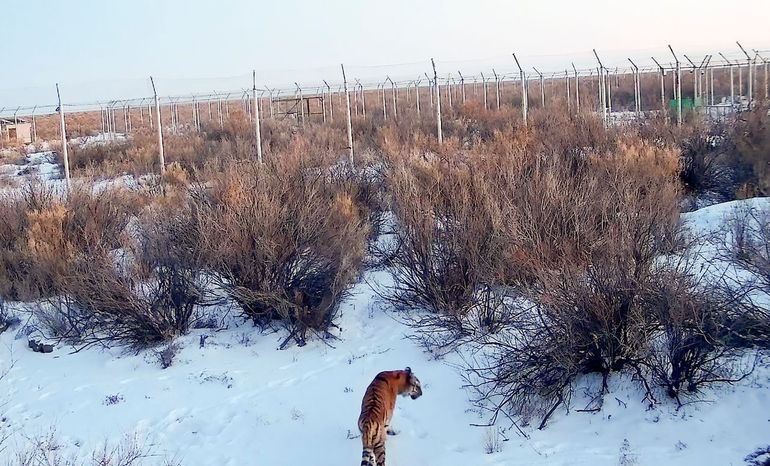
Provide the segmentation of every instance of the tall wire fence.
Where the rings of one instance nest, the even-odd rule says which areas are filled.
[[[594,49],[590,62],[582,55],[579,66],[565,56],[562,66],[555,67],[551,56],[548,65],[514,54],[498,67],[488,63],[432,61],[358,67],[306,70],[304,79],[285,85],[264,84],[263,73],[234,77],[227,80],[229,86],[215,91],[158,95],[152,86],[144,96],[115,99],[86,99],[82,102],[67,100],[67,87],[62,85],[59,101],[33,105],[0,106],[0,142],[11,140],[10,128],[19,123],[29,124],[31,143],[43,138],[52,139],[66,135],[68,122],[81,115],[76,133],[100,132],[107,135],[128,134],[143,128],[158,131],[162,146],[162,132],[200,131],[205,127],[224,127],[233,116],[249,118],[259,142],[260,122],[267,120],[288,120],[300,127],[310,123],[347,122],[348,142],[351,159],[353,155],[351,121],[398,121],[406,116],[435,119],[437,137],[441,140],[441,118],[450,118],[462,107],[472,105],[490,111],[515,110],[526,125],[529,109],[553,107],[572,114],[595,113],[608,125],[663,114],[671,124],[681,124],[684,118],[694,113],[709,119],[722,119],[751,108],[759,101],[769,99],[768,73],[770,50],[744,47],[738,42],[730,52],[717,51],[696,56],[678,52],[669,45],[667,55],[625,57],[615,52],[610,60]],[[46,122],[46,130],[41,130],[41,120]],[[162,89],[165,82],[155,80]],[[58,128],[50,122],[60,121]]]

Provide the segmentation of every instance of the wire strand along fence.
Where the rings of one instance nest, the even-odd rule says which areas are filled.
[[[469,72],[453,69],[449,63],[426,61],[423,73],[398,74],[385,72],[380,78],[357,78],[344,70],[335,78],[321,79],[312,84],[295,82],[287,87],[259,84],[257,72],[243,81],[243,87],[213,92],[159,96],[155,93],[144,97],[83,102],[66,102],[67,88],[62,88],[66,100],[54,104],[8,107],[0,104],[0,118],[10,122],[26,121],[31,124],[31,140],[59,138],[65,142],[69,120],[78,120],[76,133],[103,133],[108,139],[119,133],[130,134],[141,129],[158,132],[162,159],[162,133],[181,133],[225,126],[232,117],[246,118],[251,122],[259,142],[260,122],[267,120],[288,120],[300,128],[310,124],[346,124],[351,163],[353,159],[352,121],[377,123],[404,119],[408,116],[435,121],[437,138],[441,140],[442,119],[453,118],[461,107],[474,105],[489,111],[515,110],[526,125],[529,109],[552,107],[575,115],[588,112],[598,114],[607,125],[663,115],[670,124],[680,124],[693,113],[712,120],[724,120],[769,98],[768,73],[770,50],[746,49],[737,42],[735,49],[726,54],[720,52],[696,56],[676,52],[670,45],[668,56],[627,58],[622,65],[610,66],[602,60],[601,52],[593,51],[594,65],[577,67],[573,62],[565,62],[565,66],[546,70],[528,64],[514,54],[504,66]],[[65,117],[57,130],[50,122],[53,116]],[[0,134],[0,142],[8,141],[9,133]],[[256,149],[261,158],[261,142]]]

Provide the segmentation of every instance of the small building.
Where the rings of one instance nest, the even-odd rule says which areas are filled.
[[[32,124],[22,119],[17,118],[12,120],[0,118],[0,142],[10,143],[27,144],[32,143]]]

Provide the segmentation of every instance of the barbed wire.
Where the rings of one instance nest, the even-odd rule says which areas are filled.
[[[521,82],[522,71],[526,80],[541,80],[546,81],[586,78],[597,79],[601,72],[613,76],[666,73],[676,70],[677,66],[672,57],[658,60],[653,57],[639,59],[637,69],[629,63],[632,59],[625,57],[628,62],[586,65],[584,60],[588,53],[524,55],[519,59],[527,69],[514,68],[512,56],[502,67],[489,66],[492,61],[503,61],[503,57],[439,61],[438,65],[442,70],[435,81],[427,71],[429,61],[349,66],[348,87],[362,92],[393,88],[413,88],[495,82],[499,81],[504,85]],[[340,75],[333,66],[292,70],[264,69],[256,75],[261,78],[257,85],[259,97],[281,98],[316,97],[340,93],[344,86]],[[220,78],[172,78],[165,80],[170,88],[181,83],[202,85],[213,81],[234,83],[241,80],[243,86],[197,92],[173,93],[158,97],[161,105],[185,105],[197,103],[229,102],[248,99],[253,91],[249,73]],[[695,56],[682,54],[687,60],[678,64],[684,72],[701,72],[763,65],[766,70],[770,57],[770,48],[752,49],[748,60],[744,52],[732,50],[725,52],[706,53]],[[136,94],[130,97],[67,101],[66,96],[62,106],[67,112],[87,112],[107,109],[139,107],[151,104],[153,99],[148,80],[136,80],[126,79],[119,82],[136,85],[140,89],[127,91]],[[52,114],[58,111],[57,104],[4,105],[0,101],[0,118],[8,119]],[[339,77],[277,85],[267,84],[271,73],[288,71],[306,73],[323,71]],[[559,67],[541,65],[543,58],[581,56],[583,63],[578,67],[571,61]],[[470,73],[457,69],[484,62],[488,71],[482,70],[480,66]],[[383,70],[380,76],[357,76],[374,70]],[[634,52],[659,52],[659,49],[648,48],[629,51]],[[608,51],[614,56],[624,55],[621,50]],[[426,71],[419,72],[413,68],[418,66]],[[63,87],[65,97],[67,88]]]

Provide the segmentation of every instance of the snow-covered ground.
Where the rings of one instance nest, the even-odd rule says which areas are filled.
[[[387,272],[371,272],[365,277],[342,307],[340,340],[278,350],[282,334],[265,334],[231,316],[223,330],[199,329],[176,341],[181,347],[172,367],[162,369],[153,350],[135,354],[118,349],[91,348],[76,353],[62,345],[49,355],[28,350],[26,334],[18,327],[0,334],[0,374],[8,370],[0,385],[0,434],[12,434],[0,456],[0,464],[29,445],[29,439],[55,428],[61,451],[86,457],[106,440],[116,444],[126,435],[138,437],[157,457],[148,462],[155,465],[161,456],[178,459],[184,465],[268,465],[272,466],[360,464],[361,449],[356,423],[363,391],[377,372],[410,366],[422,381],[424,396],[417,400],[399,399],[393,424],[401,433],[386,442],[389,466],[546,465],[741,465],[745,456],[770,441],[770,368],[760,366],[751,378],[735,386],[720,387],[678,410],[672,402],[647,411],[636,385],[618,376],[611,380],[611,390],[600,413],[558,412],[543,431],[525,427],[526,439],[501,418],[497,429],[473,426],[488,421],[469,402],[454,355],[436,361],[408,337],[412,331],[381,305],[369,284],[388,284]],[[692,230],[712,230],[735,205],[768,203],[766,199],[714,206],[684,215]],[[488,436],[499,439],[499,451],[487,454]],[[589,402],[578,395],[573,408],[580,409]]]
[[[18,156],[4,163],[0,161],[0,189],[5,188],[15,188],[34,179],[37,179],[49,183],[54,183],[63,176],[61,169],[56,159],[55,153],[51,151],[44,151],[40,152],[33,152],[23,156]]]

